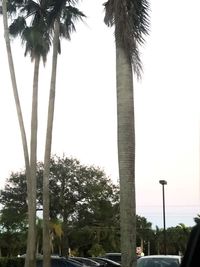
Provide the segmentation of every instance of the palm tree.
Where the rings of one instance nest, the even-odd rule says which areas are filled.
[[[136,215],[136,224],[137,234],[137,238],[141,239],[140,240],[140,246],[142,251],[144,251],[144,243],[145,241],[149,241],[149,239],[151,231],[152,223],[148,222],[146,218],[144,217],[143,217]]]
[[[1,16],[3,11],[2,10],[2,0],[0,0],[0,14]]]
[[[52,1],[51,3],[52,9],[49,17],[49,25],[53,25],[53,47],[52,68],[50,88],[49,97],[48,116],[47,120],[46,139],[44,161],[43,188],[43,246],[44,262],[44,266],[49,267],[50,265],[50,254],[51,250],[50,245],[50,239],[49,216],[49,184],[50,162],[51,153],[52,135],[53,125],[54,109],[55,101],[56,81],[57,59],[58,53],[61,53],[60,46],[60,36],[70,40],[70,36],[73,31],[75,31],[75,22],[83,18],[85,15],[72,5],[76,4],[77,0],[60,0],[58,1]]]
[[[30,176],[30,172],[29,155],[27,141],[23,118],[19,97],[16,79],[14,66],[11,47],[10,45],[9,32],[7,17],[7,1],[3,0],[2,7],[3,14],[4,28],[4,34],[6,45],[8,59],[10,72],[11,79],[12,83],[13,91],[15,102],[18,118],[20,129],[22,141],[24,156],[26,170],[27,184],[28,185],[30,180],[31,180]],[[29,193],[30,187],[30,186],[27,186]]]
[[[29,166],[27,167],[30,173],[27,177],[27,186],[28,208],[28,226],[29,224],[28,233],[27,250],[26,257],[25,266],[35,266],[36,242],[36,173],[37,151],[37,126],[38,94],[38,86],[39,72],[40,58],[42,57],[45,64],[47,54],[49,50],[50,46],[50,40],[45,21],[45,8],[42,2],[35,3],[35,2],[30,0],[25,2],[21,1],[19,5],[15,7],[19,13],[19,16],[14,20],[10,26],[10,31],[11,35],[16,36],[20,35],[22,42],[26,44],[25,52],[25,56],[29,53],[31,57],[31,60],[35,62],[34,71],[32,105],[31,132],[30,155]],[[32,17],[31,23],[28,27],[27,23],[27,18]],[[10,5],[11,4],[15,5],[15,2],[10,1]]]
[[[44,61],[46,60],[46,56],[50,45],[50,37],[53,31],[54,35],[53,48],[52,73],[50,91],[46,140],[44,166],[43,197],[44,200],[43,205],[44,224],[43,231],[43,242],[44,262],[45,266],[49,266],[50,262],[50,250],[49,227],[49,201],[48,184],[50,156],[51,150],[51,145],[53,122],[54,105],[55,95],[56,72],[57,62],[57,55],[60,50],[60,36],[70,39],[70,34],[75,28],[74,23],[77,19],[81,19],[84,15],[76,8],[71,5],[76,3],[77,1],[72,0],[48,1],[40,1],[36,2],[31,0],[25,1],[22,0],[17,2],[18,11],[20,15],[11,25],[10,30],[13,35],[20,35],[23,42],[26,42],[26,46],[25,55],[30,52],[31,59],[35,61],[32,105],[31,142],[30,165],[28,165],[31,172],[29,180],[27,178],[29,217],[29,232],[26,261],[25,266],[35,266],[35,227],[36,211],[35,207],[36,181],[35,177],[37,144],[37,106],[38,84],[38,78],[40,57],[42,56]],[[26,20],[26,19],[32,16],[31,25],[27,27]],[[16,10],[15,0],[14,1],[10,0],[9,4]]]
[[[10,74],[12,83],[13,91],[18,118],[20,129],[22,141],[24,156],[26,171],[26,175],[28,178],[30,173],[29,164],[29,157],[27,141],[26,135],[23,118],[20,101],[18,91],[16,78],[15,73],[14,64],[12,55],[12,51],[10,43],[9,32],[7,16],[7,0],[3,0],[2,3],[3,22],[4,24],[4,35],[6,46],[8,59]]]
[[[118,147],[119,176],[120,178],[120,221],[121,241],[122,263],[122,267],[131,267],[136,266],[136,256],[134,252],[136,251],[136,211],[135,188],[135,133],[133,91],[133,69],[139,79],[141,72],[142,66],[140,58],[138,46],[143,43],[144,37],[148,32],[149,21],[148,20],[148,12],[149,6],[147,0],[108,0],[105,4],[105,23],[109,26],[115,26],[116,61],[117,100]]]

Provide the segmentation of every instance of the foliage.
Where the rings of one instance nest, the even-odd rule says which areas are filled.
[[[108,0],[105,4],[105,16],[104,21],[106,25],[111,26],[115,25],[115,36],[116,44],[124,49],[128,57],[131,61],[133,65],[133,68],[137,76],[140,77],[141,73],[142,67],[139,50],[139,45],[144,44],[144,36],[148,34],[149,30],[149,1],[145,0],[133,0],[129,1],[125,0],[121,1],[112,0]]]
[[[0,242],[1,256],[5,256],[9,257],[18,255],[19,254],[24,254],[26,250],[26,245],[27,233],[25,232],[7,232],[9,231],[0,233]]]
[[[135,131],[134,110],[133,77],[133,69],[139,78],[142,69],[139,51],[139,45],[144,42],[144,37],[148,32],[149,21],[148,18],[149,5],[147,0],[108,0],[105,4],[105,23],[109,26],[115,26],[116,62],[116,84],[117,106],[117,128],[118,150],[119,173],[120,179],[120,217],[121,251],[122,255],[121,264],[123,267],[128,266],[136,266],[137,262],[136,255],[132,252],[136,250],[136,211],[135,166]]]
[[[95,257],[100,255],[104,255],[105,253],[105,252],[102,246],[98,244],[94,244],[88,252],[91,257]]]
[[[26,171],[27,181],[28,203],[28,218],[29,228],[27,242],[27,254],[25,266],[35,266],[35,245],[36,202],[36,186],[37,130],[37,114],[38,92],[38,80],[40,57],[45,62],[53,39],[53,49],[52,72],[50,87],[50,92],[47,125],[47,130],[45,152],[43,184],[43,219],[44,217],[43,226],[43,241],[44,263],[49,266],[50,257],[49,236],[49,164],[51,153],[51,145],[53,124],[53,120],[55,93],[56,69],[57,63],[57,54],[60,53],[60,36],[69,39],[71,32],[75,30],[75,21],[84,17],[84,14],[74,7],[76,1],[71,0],[56,1],[52,0],[48,1],[18,0],[8,0],[8,13],[5,11],[3,16],[7,18],[7,13],[12,15],[11,24],[9,28],[10,33],[13,37],[20,36],[23,44],[25,43],[25,55],[30,54],[31,60],[35,60],[34,76],[33,83],[32,111],[31,128],[30,165],[28,155],[26,155]],[[9,44],[8,29],[7,31],[7,40]],[[4,2],[5,10],[7,2]],[[26,147],[26,154],[28,154],[28,150]],[[26,135],[23,142],[25,142]]]
[[[24,265],[24,258],[18,258],[15,257],[11,258],[0,258],[0,267],[11,267],[9,266],[16,267],[23,267]]]
[[[50,179],[50,211],[51,221],[50,225],[52,241],[52,248],[55,253],[60,253],[61,247],[61,240],[63,237],[63,226],[64,220],[67,224],[67,236],[70,247],[72,251],[76,251],[76,255],[80,255],[89,256],[104,253],[101,251],[120,251],[119,201],[119,190],[118,186],[114,185],[101,169],[93,166],[87,166],[83,165],[76,159],[55,156],[51,158]],[[15,255],[25,253],[25,247],[27,220],[27,204],[26,181],[24,171],[12,174],[6,182],[5,188],[1,190],[0,201],[2,206],[0,222],[1,222],[0,245],[2,255]],[[150,250],[151,254],[163,253],[163,231],[157,227],[154,231],[151,224],[145,217],[136,216],[137,240],[137,247],[142,245],[146,256]],[[174,254],[180,252],[184,253],[190,229],[182,224],[167,229],[167,244],[168,252]],[[42,211],[42,183],[43,165],[40,161],[37,166],[37,175],[38,183],[37,196],[37,209]],[[38,252],[41,252],[42,246],[42,219],[38,218],[37,223],[37,234]]]
[[[74,1],[56,1],[52,0],[48,1],[34,1],[30,0],[26,1],[22,0],[8,0],[8,10],[11,15],[12,13],[12,22],[9,28],[10,33],[13,37],[20,36],[23,44],[25,44],[25,55],[30,54],[32,61],[37,55],[42,57],[44,64],[47,59],[47,55],[50,49],[52,42],[53,38],[54,22],[58,17],[60,21],[60,26],[59,47],[58,52],[61,52],[60,38],[65,38],[70,40],[72,32],[76,30],[75,25],[76,20],[81,20],[85,16],[78,8],[74,7],[75,3]],[[17,16],[13,16],[16,12]]]
[[[175,254],[184,253],[186,249],[187,241],[188,241],[191,230],[192,229],[187,227],[183,224],[180,224],[175,227],[176,228],[172,227],[168,228],[167,231],[167,238],[168,250],[168,254]]]
[[[1,211],[1,223],[2,227],[8,230],[8,231],[22,229],[25,227],[27,214],[27,204],[26,200],[27,198],[26,185],[26,181],[25,174],[23,173],[12,173],[10,177],[7,181],[4,190],[1,190],[0,201],[0,202],[3,207]]]
[[[114,231],[107,229],[118,222],[119,191],[117,186],[113,185],[111,181],[99,167],[81,165],[78,160],[55,156],[51,158],[50,177],[50,216],[52,223],[51,230],[54,236],[54,239],[58,246],[61,237],[63,237],[63,225],[65,221],[70,239],[77,240],[71,237],[71,233],[73,229],[80,230],[80,235],[84,235],[85,231],[85,226],[87,226],[91,234],[92,238],[87,250],[91,247],[94,241],[98,239],[95,233],[102,225],[102,229],[100,236],[104,238]],[[1,213],[1,222],[4,232],[9,230],[13,232],[17,229],[21,231],[26,228],[27,206],[26,200],[27,196],[26,191],[26,182],[24,172],[19,173],[13,173],[6,183],[5,189],[1,191],[0,202],[3,206]],[[38,181],[37,200],[37,209],[42,211],[42,185],[43,165],[40,161],[37,166],[37,177]],[[13,210],[17,211],[18,216],[13,216]],[[39,240],[41,235],[41,231],[38,225]],[[60,223],[61,228],[58,227]]]

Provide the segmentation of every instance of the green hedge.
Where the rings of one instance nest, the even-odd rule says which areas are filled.
[[[0,267],[24,267],[24,260],[26,259],[22,258],[12,257],[14,258],[1,257],[3,258],[0,258]]]

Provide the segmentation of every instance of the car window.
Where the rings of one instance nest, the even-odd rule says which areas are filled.
[[[178,259],[170,258],[140,258],[137,263],[137,267],[179,267],[179,263]]]
[[[121,255],[106,255],[106,258],[110,259],[116,262],[121,262]]]
[[[66,261],[62,259],[51,259],[51,267],[76,267],[76,265]],[[43,267],[43,260],[37,260],[37,267]],[[78,264],[77,267],[79,267]]]

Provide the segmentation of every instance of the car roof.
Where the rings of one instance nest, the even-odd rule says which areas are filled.
[[[78,262],[66,259],[62,257],[51,257],[51,266],[54,267],[82,267],[83,265]],[[37,267],[42,267],[43,265],[43,259],[41,258],[39,259],[37,259]]]
[[[152,260],[171,261],[173,260],[180,264],[182,259],[182,256],[178,255],[149,255],[147,256],[143,256],[139,258],[138,258],[137,262],[139,263],[137,264],[142,264],[142,262],[150,261]]]
[[[121,253],[119,252],[110,252],[108,253],[104,254],[106,255],[121,255]]]
[[[148,256],[143,256],[140,258],[158,258],[162,257],[165,258],[181,258],[181,256],[179,255],[146,255]]]
[[[99,263],[95,261],[90,258],[81,257],[75,256],[71,256],[73,257],[69,257],[68,259],[73,260],[75,260],[79,262],[85,263],[86,265],[93,266],[100,266],[100,263]]]
[[[100,260],[111,263],[112,264],[117,266],[121,266],[120,265],[119,263],[107,258],[100,257],[96,257],[97,261],[99,259]],[[94,259],[95,259],[95,258],[94,257]]]

